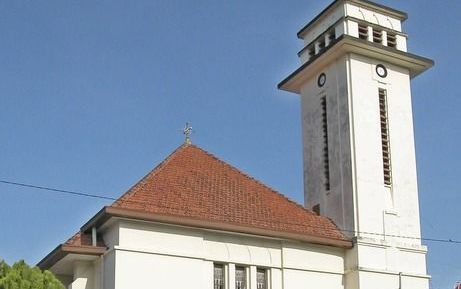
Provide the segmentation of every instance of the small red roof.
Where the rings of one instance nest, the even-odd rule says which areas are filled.
[[[78,232],[71,238],[64,243],[65,246],[74,247],[93,247],[92,244],[92,238],[91,234],[83,234],[80,232]],[[105,248],[105,245],[102,239],[98,238],[97,243],[97,247]]]

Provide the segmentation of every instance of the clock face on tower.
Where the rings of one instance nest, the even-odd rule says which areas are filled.
[[[387,70],[384,65],[380,64],[376,66],[376,73],[382,78],[383,78],[387,77],[388,73]]]

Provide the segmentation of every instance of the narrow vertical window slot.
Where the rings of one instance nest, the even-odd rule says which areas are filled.
[[[387,44],[389,47],[396,48],[397,44],[396,39],[396,35],[394,33],[388,32],[387,37]]]
[[[257,289],[267,289],[267,271],[266,269],[262,269],[258,268],[257,271]]]
[[[336,36],[335,29],[333,29],[329,31],[328,34],[328,38],[330,43],[336,39]]]
[[[309,58],[313,58],[311,57],[315,56],[315,48],[312,44],[308,49]]]
[[[359,24],[358,26],[359,32],[359,38],[361,39],[368,40],[368,28],[367,26],[363,24]]]
[[[235,270],[235,289],[246,289],[247,287],[246,268],[244,267],[236,267]]]
[[[383,42],[382,39],[382,33],[383,35],[382,31],[377,29],[373,28],[373,42],[377,43],[381,43]]]
[[[390,186],[392,183],[391,159],[390,150],[389,127],[388,121],[387,102],[387,91],[384,89],[379,89],[379,98],[380,120],[381,129],[382,151],[383,164],[384,180],[384,184]]]
[[[322,51],[326,46],[325,38],[324,37],[321,37],[320,41],[319,39],[319,44],[318,48],[319,46],[319,51]]]
[[[225,284],[224,273],[224,265],[220,264],[214,264],[214,289],[224,289]]]
[[[325,189],[326,191],[330,191],[330,175],[329,156],[328,135],[328,124],[327,105],[327,101],[326,96],[321,97],[322,120],[323,145],[323,149],[324,171],[324,179]]]

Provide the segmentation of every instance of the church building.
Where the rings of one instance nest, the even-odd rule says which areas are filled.
[[[426,248],[421,242],[410,80],[433,66],[433,60],[407,52],[407,35],[402,30],[402,22],[407,19],[407,13],[365,0],[336,0],[296,34],[305,44],[299,55],[301,66],[278,84],[279,89],[299,94],[301,99],[304,170],[304,206],[300,205],[241,171],[191,143],[189,139],[111,205],[104,207],[73,236],[42,259],[37,266],[54,272],[68,289],[179,289],[287,289],[310,288],[343,289],[428,289],[430,277],[426,270]]]

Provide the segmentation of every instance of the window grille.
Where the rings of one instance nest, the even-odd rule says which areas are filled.
[[[328,135],[328,130],[327,109],[327,105],[326,96],[321,97],[322,122],[323,142],[323,152],[324,168],[324,172],[325,190],[328,191],[330,190],[330,178],[329,157]]]
[[[264,269],[257,269],[257,289],[267,289],[267,281],[266,270]]]
[[[225,283],[224,270],[224,266],[221,264],[214,264],[214,289],[224,289]]]
[[[373,28],[373,42],[378,43],[382,43],[382,33],[383,35],[382,31],[377,29]]]
[[[246,271],[245,267],[236,267],[235,270],[235,289],[246,289],[247,281],[246,275]]]
[[[396,35],[394,33],[388,32],[387,37],[387,44],[389,47],[396,48],[397,44],[396,39]]]
[[[322,36],[320,41],[319,42],[319,51],[322,51],[326,46],[325,38]]]
[[[368,27],[365,25],[361,24],[360,23],[358,27],[359,31],[359,38],[361,39],[368,40]]]
[[[387,104],[387,91],[384,89],[379,89],[379,97],[380,119],[381,131],[382,147],[383,167],[384,177],[384,181],[385,185],[392,185],[391,162],[390,148],[389,129],[388,121]]]
[[[309,58],[313,58],[311,57],[315,56],[315,48],[312,44],[312,46],[308,47],[308,50]]]
[[[328,34],[328,38],[330,42],[334,41],[336,38],[336,34],[334,29],[333,29],[329,31]]]

